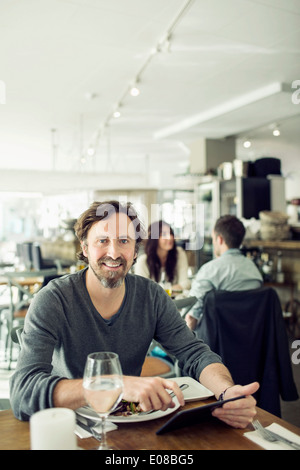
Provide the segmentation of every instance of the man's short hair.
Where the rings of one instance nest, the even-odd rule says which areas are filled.
[[[118,201],[112,200],[113,201],[96,202],[98,201],[93,202],[87,210],[81,214],[74,226],[75,233],[80,242],[86,242],[88,233],[92,226],[99,221],[109,219],[113,214],[120,213],[126,214],[133,223],[135,234],[135,242],[136,240],[135,251],[137,255],[142,240],[146,238],[145,231],[136,211],[130,202],[123,204]],[[88,261],[81,248],[77,255],[78,259],[88,263]]]
[[[241,245],[245,235],[246,230],[242,222],[236,217],[232,215],[224,215],[219,218],[216,222],[214,227],[214,231],[216,235],[221,235],[223,238],[226,244],[229,248],[239,248]]]

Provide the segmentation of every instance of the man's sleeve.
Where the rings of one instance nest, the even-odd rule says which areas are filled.
[[[21,420],[27,421],[34,412],[53,406],[52,400],[53,390],[59,380],[63,378],[51,374],[52,370],[52,357],[54,348],[57,341],[57,335],[59,308],[58,301],[51,293],[46,290],[42,289],[33,301],[26,316],[24,328],[22,335],[22,347],[20,352],[16,369],[10,381],[10,398],[11,406],[15,416]]]

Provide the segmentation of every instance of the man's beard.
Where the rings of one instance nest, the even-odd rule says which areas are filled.
[[[103,287],[113,289],[121,286],[124,280],[127,273],[127,263],[124,258],[120,257],[115,260],[108,257],[103,257],[97,261],[97,265],[95,268],[93,265],[89,264],[93,272]],[[111,265],[118,265],[122,266],[122,271],[118,270],[118,271],[108,271],[103,272],[102,265],[108,263]]]

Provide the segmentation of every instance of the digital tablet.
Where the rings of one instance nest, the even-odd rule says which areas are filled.
[[[225,403],[245,398],[244,396],[237,397],[221,401],[219,401],[206,405],[186,410],[180,411],[175,415],[160,428],[155,434],[161,434],[194,424],[206,419],[212,417],[211,413],[215,408],[222,407]]]

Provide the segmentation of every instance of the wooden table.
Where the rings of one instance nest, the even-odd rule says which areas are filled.
[[[161,435],[156,435],[156,431],[171,416],[157,420],[127,424],[118,424],[118,430],[110,431],[107,435],[109,444],[120,450],[172,450],[176,451],[189,450],[261,450],[259,446],[243,436],[244,432],[253,430],[251,426],[247,429],[233,429],[215,418],[192,426]],[[30,450],[30,442],[29,423],[20,421],[15,418],[11,410],[0,411],[0,450]],[[290,424],[258,408],[257,417],[263,425],[267,426],[275,422],[300,435],[300,428]],[[88,450],[95,449],[99,444],[94,438],[78,439],[78,447]],[[189,408],[210,402],[210,400],[186,404],[184,408]]]

